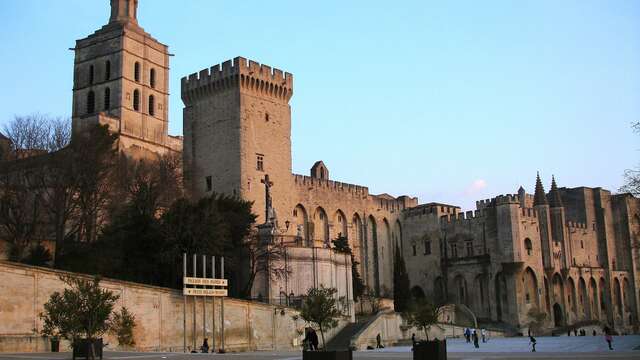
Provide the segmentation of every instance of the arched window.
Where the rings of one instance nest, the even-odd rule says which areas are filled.
[[[532,251],[532,241],[528,238],[526,238],[524,242],[525,243],[525,247],[527,254],[527,255],[531,255]]]
[[[108,59],[105,64],[105,80],[110,80],[111,74],[111,63]]]
[[[135,89],[133,95],[133,107],[135,111],[139,111],[140,106],[140,97],[139,90]]]
[[[150,86],[155,89],[156,75],[155,69],[151,69],[150,72]]]
[[[137,61],[134,65],[134,79],[136,82],[140,82],[140,63],[138,62]]]
[[[95,95],[94,91],[89,91],[89,93],[87,95],[87,106],[86,111],[87,109],[87,114],[91,114],[95,112]]]
[[[89,84],[93,84],[94,80],[94,65],[90,65],[89,70]]]
[[[149,115],[153,116],[154,114],[154,96],[152,95],[150,95],[148,101],[148,111]]]
[[[104,110],[109,110],[110,108],[110,88],[107,87],[105,90],[104,95]]]

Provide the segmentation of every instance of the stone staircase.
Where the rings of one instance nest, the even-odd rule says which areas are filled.
[[[356,323],[351,323],[346,326],[328,342],[326,346],[328,350],[345,350],[349,348],[351,344],[351,340],[353,337],[355,335],[368,324],[372,317],[363,317],[357,319]]]

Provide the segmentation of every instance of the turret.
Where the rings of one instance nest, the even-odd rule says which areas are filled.
[[[552,176],[552,180],[551,189],[549,195],[549,204],[551,208],[556,208],[563,207],[563,203],[559,192],[557,186],[554,176]]]
[[[552,177],[552,181],[551,190],[548,196],[550,207],[551,232],[552,238],[555,243],[559,244],[562,251],[561,262],[561,267],[564,268],[571,266],[571,262],[573,250],[569,241],[567,241],[568,237],[565,225],[565,213],[561,197],[556,184],[555,177]]]
[[[539,229],[541,244],[540,243],[543,257],[543,264],[545,268],[549,268],[553,266],[552,261],[552,251],[550,231],[550,222],[551,224],[549,207],[543,186],[538,172],[536,177],[536,181],[534,199],[534,207],[538,213]]]

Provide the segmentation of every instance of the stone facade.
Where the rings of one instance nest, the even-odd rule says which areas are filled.
[[[538,177],[535,196],[529,195],[521,188],[518,194],[500,196],[477,202],[477,210],[464,213],[457,207],[440,204],[426,204],[405,211],[403,221],[406,243],[404,253],[412,283],[418,292],[422,291],[435,299],[465,304],[481,319],[504,322],[523,327],[531,320],[527,315],[530,308],[537,308],[549,315],[549,327],[556,327],[594,320],[613,325],[619,330],[631,331],[637,327],[638,303],[637,239],[640,229],[639,200],[627,194],[613,195],[608,191],[600,188],[557,188],[554,180],[550,194],[545,194]]]

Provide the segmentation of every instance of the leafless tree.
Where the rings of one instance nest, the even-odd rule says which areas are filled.
[[[244,240],[242,249],[240,250],[248,264],[248,275],[239,294],[241,298],[248,298],[251,294],[251,290],[255,281],[256,277],[260,274],[273,279],[281,279],[287,276],[291,272],[285,260],[287,248],[281,242],[277,240],[270,244],[262,243],[259,235],[255,231]]]
[[[627,169],[624,174],[625,179],[625,183],[619,190],[620,192],[625,193],[630,193],[636,196],[640,196],[640,166],[636,166],[636,168],[632,169]],[[632,124],[635,133],[640,133],[640,122],[636,122]]]

